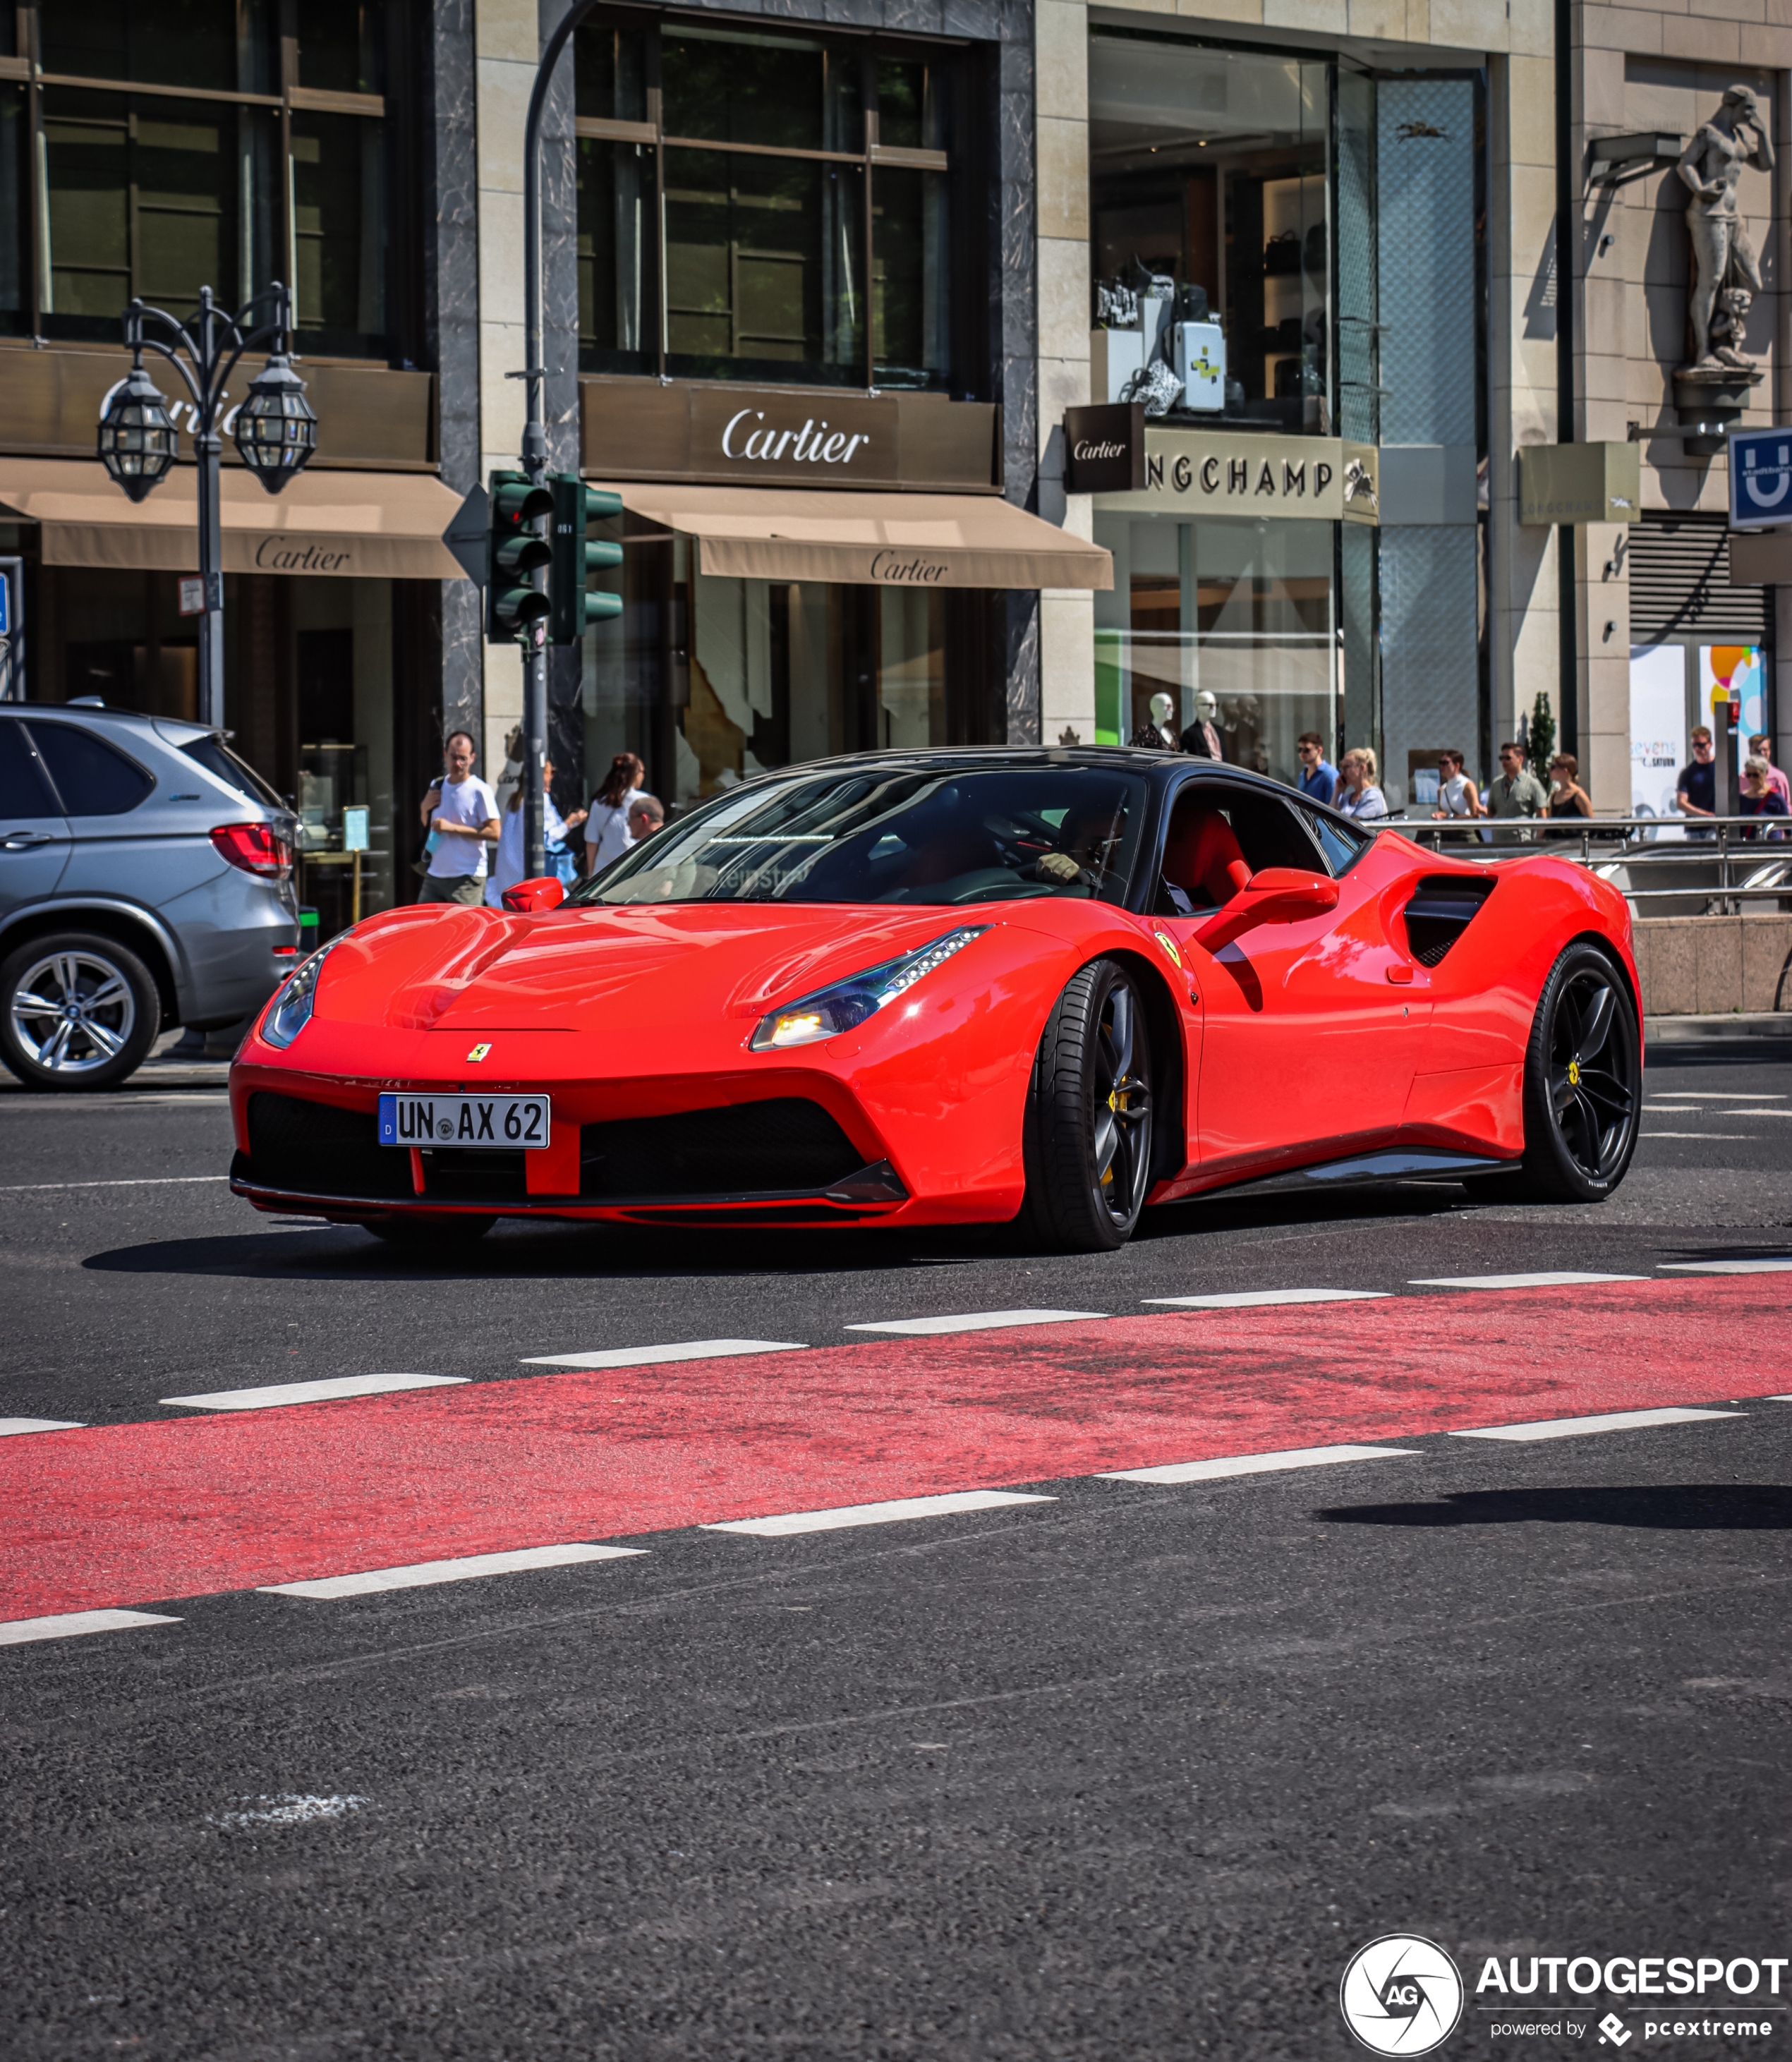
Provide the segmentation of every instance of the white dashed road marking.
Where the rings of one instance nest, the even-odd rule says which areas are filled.
[[[852,1323],[843,1327],[847,1330],[913,1335],[936,1335],[1039,1325],[1105,1321],[1107,1314],[1055,1309],[1022,1309],[873,1322]]]
[[[1697,1102],[1720,1101],[1730,1103],[1782,1101],[1788,1099],[1786,1094],[1779,1091],[1761,1093],[1735,1092],[1725,1093],[1706,1091],[1677,1090],[1672,1093],[1675,1101]]]
[[[1174,1484],[1353,1462],[1381,1457],[1416,1456],[1423,1450],[1348,1444],[1231,1457],[1104,1473],[1099,1479]]]
[[[1298,1289],[1230,1292],[1200,1295],[1142,1298],[1146,1304],[1191,1308],[1224,1309],[1324,1303],[1384,1298],[1392,1292],[1357,1290]]]
[[[1657,1130],[1651,1128],[1642,1131],[1639,1136],[1645,1140],[1669,1139],[1692,1140],[1709,1142],[1746,1142],[1754,1134],[1728,1134],[1700,1132]]]
[[[1410,1285],[1474,1290],[1497,1290],[1558,1286],[1586,1285],[1636,1282],[1649,1278],[1638,1275],[1568,1270],[1557,1270],[1457,1278],[1416,1278]]]
[[[834,1509],[707,1524],[700,1529],[761,1537],[778,1537],[990,1510],[1003,1506],[1056,1500],[1048,1496],[1014,1492],[977,1491],[905,1498]]]
[[[211,1175],[178,1177],[147,1177],[62,1183],[12,1185],[0,1189],[0,1193],[42,1192],[65,1190],[104,1189],[146,1185],[172,1185],[227,1181],[228,1175]]]
[[[294,1583],[260,1586],[264,1593],[327,1600],[383,1591],[437,1585],[491,1576],[644,1555],[648,1551],[601,1545],[573,1543],[458,1558]]]
[[[624,1367],[806,1350],[803,1343],[741,1338],[717,1338],[661,1345],[532,1357],[520,1364],[587,1369]]]
[[[119,1609],[106,1609],[76,1612],[0,1623],[0,1647],[180,1623],[177,1617]]]
[[[1722,1260],[1690,1263],[1658,1263],[1662,1271],[1691,1271],[1720,1274],[1740,1274],[1792,1271],[1792,1257]]]
[[[38,1434],[63,1430],[83,1428],[82,1421],[54,1421],[21,1417],[0,1418],[0,1437]]]
[[[1745,1415],[1737,1411],[1671,1407],[1592,1415],[1453,1432],[1453,1437],[1524,1442]]]
[[[270,1408],[464,1384],[469,1378],[406,1373],[391,1373],[340,1378],[160,1398],[164,1406],[212,1410],[235,1410]]]

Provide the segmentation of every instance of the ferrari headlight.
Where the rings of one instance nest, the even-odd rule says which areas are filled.
[[[872,967],[790,1003],[761,1020],[750,1041],[751,1050],[777,1050],[814,1042],[856,1028],[990,927],[979,926],[958,929],[904,956]]]
[[[260,1028],[260,1035],[265,1042],[281,1050],[289,1046],[312,1016],[315,988],[323,961],[332,947],[327,945],[310,957],[283,984],[268,1006]]]

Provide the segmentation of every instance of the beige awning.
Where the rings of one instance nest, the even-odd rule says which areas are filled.
[[[1110,552],[993,496],[677,486],[624,482],[613,485],[630,512],[698,539],[701,569],[708,575],[762,580],[921,588],[1109,589],[1114,584]]]
[[[465,577],[440,540],[460,499],[431,474],[326,470],[300,475],[273,496],[242,467],[226,467],[222,472],[221,522],[224,572],[436,580]],[[0,506],[42,526],[42,557],[46,564],[192,572],[198,570],[196,470],[179,465],[143,503],[133,503],[94,461],[0,458]]]

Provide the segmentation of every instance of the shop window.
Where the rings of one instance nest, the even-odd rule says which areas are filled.
[[[1113,332],[1106,357],[1110,391],[1095,399],[1144,398],[1149,413],[1183,425],[1251,425],[1288,431],[1336,435],[1331,381],[1331,63],[1102,30],[1090,43],[1090,133],[1092,252],[1099,324]]]
[[[1199,697],[1211,694],[1227,762],[1291,783],[1300,775],[1296,740],[1308,729],[1329,739],[1335,727],[1332,525],[1316,521],[1252,521],[1206,519],[1197,524],[1097,515],[1095,540],[1115,552],[1115,590],[1096,596],[1097,740],[1122,743],[1150,720],[1153,696],[1168,695],[1179,732],[1203,714]]]
[[[42,89],[42,149],[22,150],[22,102],[14,89],[0,89],[0,324],[53,336],[116,341],[123,307],[135,297],[184,313],[207,284],[231,308],[279,278],[292,290],[299,348],[347,356],[388,356],[388,276],[393,250],[388,156],[395,143],[384,97],[392,23],[384,0],[94,0],[94,5],[36,10],[42,70],[58,82]],[[180,86],[181,98],[119,90],[135,84]],[[42,263],[33,267],[26,222],[42,224]],[[325,111],[304,100],[322,93],[340,97]]]
[[[581,30],[577,59],[581,352],[585,370],[828,384],[947,388],[954,356],[952,208],[954,104],[950,69],[929,57],[890,57],[869,42],[683,26],[645,28],[617,19]]]

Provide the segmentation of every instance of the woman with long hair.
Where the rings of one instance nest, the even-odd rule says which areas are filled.
[[[586,821],[585,873],[591,877],[627,851],[629,843],[629,812],[631,799],[645,781],[645,767],[641,757],[626,751],[616,755],[602,784],[592,802]]]
[[[524,878],[527,861],[524,846],[524,784],[516,784],[501,819],[497,850],[486,885],[484,900],[490,907],[501,909],[503,892]],[[586,812],[578,810],[569,818],[562,818],[552,797],[554,765],[549,760],[544,764],[544,861],[548,872],[571,885],[575,861],[566,841],[571,832],[585,820]]]

